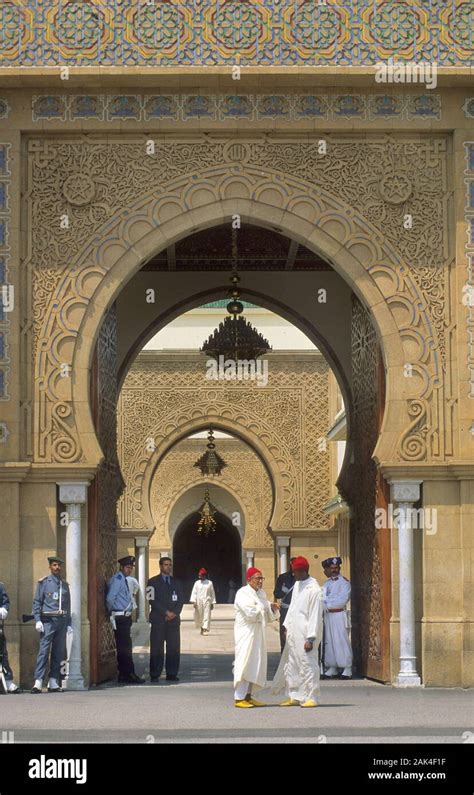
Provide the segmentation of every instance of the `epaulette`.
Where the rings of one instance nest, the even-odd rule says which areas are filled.
[[[45,576],[39,579],[38,582],[42,582],[46,580],[49,576],[50,575],[45,575]]]
[[[343,578],[344,579],[348,582],[351,582],[347,579],[349,578],[347,578],[343,575],[341,575]]]

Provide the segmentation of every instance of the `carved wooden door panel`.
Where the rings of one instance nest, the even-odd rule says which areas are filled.
[[[376,529],[375,508],[387,508],[388,496],[387,487],[372,458],[382,420],[384,399],[384,370],[375,330],[372,325],[369,313],[353,295],[352,320],[352,354],[353,394],[352,429],[353,461],[348,489],[352,509],[351,532],[352,609],[353,623],[352,636],[355,666],[360,674],[385,681],[390,679],[390,645],[389,628],[391,605],[391,553],[389,532],[386,528]]]
[[[104,584],[117,569],[117,504],[123,485],[117,454],[117,431],[116,408],[117,386],[116,321],[115,304],[107,314],[101,328],[95,352],[91,378],[91,402],[96,430],[104,459],[89,490],[89,521],[88,528],[89,570],[89,615],[91,634],[90,659],[91,671],[91,683],[98,683],[116,675],[115,643],[112,628],[105,610]]]

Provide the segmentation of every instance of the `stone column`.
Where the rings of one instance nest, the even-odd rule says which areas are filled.
[[[277,537],[277,545],[279,557],[279,574],[287,572],[289,567],[289,558],[288,554],[290,542],[290,537]]]
[[[251,567],[253,567],[254,563],[254,551],[245,550],[246,562],[246,567],[245,571],[246,571]]]
[[[420,485],[422,481],[412,480],[390,481],[392,502],[397,513],[399,568],[400,635],[400,670],[394,684],[401,687],[414,686],[421,686],[421,681],[416,668],[415,621],[414,551],[414,545],[412,519],[412,511],[414,503],[420,499]]]
[[[82,671],[82,642],[81,599],[82,573],[81,558],[81,506],[87,503],[88,482],[64,482],[59,484],[59,499],[65,505],[67,517],[66,544],[66,572],[71,594],[71,607],[73,634],[73,639],[69,662],[69,672],[67,678],[67,690],[81,690],[85,689]]]
[[[138,551],[137,567],[138,571],[139,593],[138,612],[137,623],[146,623],[147,620],[145,607],[146,571],[146,549],[148,545],[148,537],[138,537],[134,540]]]

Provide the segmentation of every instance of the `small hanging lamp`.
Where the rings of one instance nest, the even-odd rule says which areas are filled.
[[[223,468],[227,466],[227,464],[221,456],[216,452],[212,427],[211,426],[208,435],[208,442],[206,452],[195,462],[194,466],[200,468],[203,476],[209,476],[220,475]]]
[[[217,511],[210,501],[209,489],[205,489],[204,502],[199,510],[200,516],[197,527],[197,531],[201,536],[208,537],[211,532],[216,532],[217,524],[214,518]]]

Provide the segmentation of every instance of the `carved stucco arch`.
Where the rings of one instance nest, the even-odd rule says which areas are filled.
[[[143,527],[155,527],[151,506],[151,488],[153,479],[160,462],[179,442],[193,434],[208,429],[211,424],[214,429],[228,433],[242,440],[256,453],[267,471],[273,491],[273,504],[269,524],[275,528],[279,527],[280,518],[291,502],[291,493],[289,486],[288,468],[292,469],[293,463],[284,449],[278,449],[272,439],[271,429],[259,428],[258,418],[250,418],[246,424],[237,421],[226,413],[226,416],[209,413],[205,408],[194,407],[192,419],[176,418],[175,422],[172,418],[164,429],[166,434],[157,442],[155,451],[146,457],[140,454],[142,459],[132,468],[137,474],[130,485],[131,491],[141,495],[142,501],[140,512],[143,518]],[[145,440],[141,440],[143,444],[137,444],[137,448],[145,449]],[[151,435],[156,439],[157,429],[152,430]]]
[[[251,525],[252,508],[243,495],[237,493],[236,491],[230,484],[219,481],[214,484],[209,481],[198,474],[196,474],[187,486],[179,488],[168,501],[164,520],[165,530],[168,536],[168,540],[171,545],[174,543],[174,534],[172,538],[169,531],[172,512],[179,501],[188,492],[202,482],[203,489],[209,485],[213,488],[220,489],[232,496],[242,513],[244,520],[243,525],[245,530],[242,534],[236,526],[236,531],[239,535],[243,547],[246,534],[248,537],[248,530]],[[211,501],[216,505],[216,500],[211,495]],[[181,517],[180,522],[175,530],[177,530],[179,526],[185,517]]]
[[[237,165],[231,169],[227,163],[209,168],[191,183],[189,176],[182,176],[142,197],[134,206],[118,213],[92,239],[70,269],[61,276],[48,307],[38,343],[35,367],[35,400],[36,460],[66,464],[81,463],[96,467],[102,456],[94,429],[88,395],[88,378],[95,343],[104,314],[127,282],[151,256],[193,232],[229,221],[238,212],[243,222],[275,228],[327,260],[351,287],[369,310],[378,333],[387,372],[386,411],[374,457],[385,463],[424,458],[425,449],[417,431],[422,413],[427,411],[426,401],[431,398],[439,371],[425,297],[395,249],[375,226],[337,196],[304,180],[273,173],[271,169]],[[422,346],[417,363],[426,374],[421,390],[418,379],[403,379],[403,365],[408,360],[404,348],[407,334],[412,335],[414,326],[418,328]],[[72,379],[60,378],[60,363],[72,364]],[[52,427],[56,431],[50,443]]]

